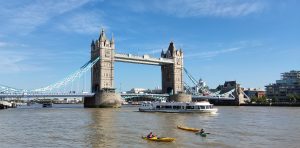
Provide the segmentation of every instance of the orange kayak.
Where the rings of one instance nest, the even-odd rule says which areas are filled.
[[[177,126],[178,129],[186,130],[187,131],[198,132],[201,130],[196,128],[192,128],[181,126]]]

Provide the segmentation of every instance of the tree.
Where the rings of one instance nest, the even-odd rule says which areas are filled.
[[[258,99],[256,96],[255,96],[251,97],[251,98],[250,102],[253,103],[257,103]]]
[[[296,95],[296,101],[299,102],[300,102],[300,94]]]
[[[287,98],[288,98],[290,103],[295,103],[297,101],[296,97],[297,99],[297,95],[293,94],[287,94]]]

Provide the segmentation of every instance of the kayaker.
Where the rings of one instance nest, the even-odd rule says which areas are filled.
[[[206,133],[205,132],[204,129],[201,129],[199,133],[202,134]]]
[[[147,138],[151,138],[155,137],[155,136],[151,131],[147,136]]]

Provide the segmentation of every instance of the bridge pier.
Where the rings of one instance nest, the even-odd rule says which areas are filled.
[[[121,101],[122,103],[121,96],[121,95],[117,93],[113,90],[109,89],[111,90],[103,90],[98,93],[95,93],[95,95],[91,97],[85,97],[84,100],[84,107],[89,108],[114,108],[121,107]]]

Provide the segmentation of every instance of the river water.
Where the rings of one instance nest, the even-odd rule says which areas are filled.
[[[114,108],[98,109],[87,109],[80,105],[54,105],[53,108],[42,108],[41,105],[28,106],[12,109],[0,110],[0,148],[23,147],[91,147],[95,148],[100,147],[164,147],[168,148],[181,147],[185,148],[188,147],[226,147],[249,147],[253,148],[258,147],[283,147],[290,148],[295,147],[300,147],[300,107],[230,107],[216,106],[219,110],[217,114],[189,114],[167,113],[151,113],[137,112],[138,107],[131,107],[125,106],[118,109]],[[161,143],[149,141],[140,138],[145,135],[151,131],[160,136],[176,137],[176,142],[166,143]],[[175,127],[178,125],[183,125],[198,128],[204,128],[206,132],[212,133],[205,138],[201,137],[190,132],[180,130]]]

